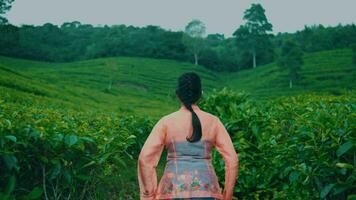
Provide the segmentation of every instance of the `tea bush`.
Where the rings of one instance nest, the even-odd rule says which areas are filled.
[[[198,107],[219,117],[224,123],[239,154],[239,173],[234,195],[241,199],[351,199],[355,188],[355,108],[356,97],[353,93],[338,96],[326,95],[302,95],[273,99],[264,102],[256,101],[244,92],[236,92],[225,88],[204,97]],[[138,199],[138,187],[136,169],[137,157],[156,120],[129,115],[121,115],[114,113],[86,112],[51,103],[45,104],[30,98],[18,102],[13,98],[3,98],[0,102],[0,199]],[[224,161],[214,148],[213,155],[213,163],[221,184],[224,185]]]
[[[257,103],[244,93],[237,93],[225,88],[206,98],[200,104],[203,109],[221,118],[232,138],[239,156],[239,173],[234,193],[241,199],[343,199],[352,198],[355,190],[355,137],[356,114],[355,95],[351,93],[340,96],[323,95],[319,96],[311,94],[279,98],[262,103]],[[220,180],[224,179],[224,163],[219,154],[214,150],[214,165]]]
[[[125,163],[136,155],[139,147],[135,135],[143,134],[147,135],[146,131],[152,127],[151,121],[131,116],[124,117],[113,114],[104,114],[80,112],[63,109],[56,109],[32,103],[26,104],[16,104],[0,101],[0,199],[36,199],[40,197],[47,199],[117,199],[126,184],[119,179],[124,175],[124,169],[131,168]]]

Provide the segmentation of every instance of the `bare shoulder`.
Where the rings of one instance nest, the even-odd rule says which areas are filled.
[[[160,120],[164,121],[165,122],[170,120],[174,118],[177,113],[177,111],[170,113],[163,116],[162,116]]]
[[[204,114],[204,115],[209,117],[213,119],[213,118],[217,118],[218,117],[213,114],[204,110],[200,109],[199,111]]]
[[[200,110],[200,111],[206,120],[210,122],[208,123],[217,123],[215,122],[219,120],[219,118],[213,114],[206,111]]]

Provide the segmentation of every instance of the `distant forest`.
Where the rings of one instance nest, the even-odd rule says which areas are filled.
[[[187,31],[170,31],[157,26],[150,25],[145,27],[139,27],[122,25],[102,26],[95,26],[76,21],[64,23],[60,26],[47,23],[40,26],[30,25],[15,26],[7,23],[0,24],[0,55],[36,60],[56,62],[65,62],[88,59],[118,56],[145,57],[163,59],[171,59],[190,62],[197,63],[197,59],[192,54],[191,47],[185,43],[183,38],[187,36]],[[301,48],[302,52],[312,52],[342,48],[350,48],[356,44],[356,24],[340,25],[333,27],[325,27],[321,25],[305,26],[303,30],[292,33],[285,33],[271,34],[272,26],[267,20],[262,7],[258,4],[253,4],[250,9],[246,10],[244,17],[246,24],[239,27],[232,37],[227,38],[222,34],[209,34],[205,37],[200,37],[198,53],[199,53],[199,64],[216,71],[236,71],[261,65],[276,61],[281,51],[282,44],[290,40]],[[205,31],[205,25],[199,21],[190,27],[193,34],[197,31]]]

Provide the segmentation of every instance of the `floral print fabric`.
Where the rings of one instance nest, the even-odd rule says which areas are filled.
[[[188,191],[191,196],[198,196],[204,191],[205,194],[216,193],[221,193],[221,189],[218,182],[215,172],[211,163],[211,158],[210,154],[212,145],[209,141],[202,140],[193,144],[186,141],[178,142],[172,142],[168,147],[167,163],[163,177],[162,177],[158,187],[158,197],[170,195],[183,196],[187,194]]]
[[[167,200],[218,200],[216,198],[210,197],[193,197],[191,198],[178,198],[164,199]]]

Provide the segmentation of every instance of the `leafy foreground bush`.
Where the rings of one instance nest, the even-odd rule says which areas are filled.
[[[325,95],[320,96],[308,95],[281,98],[262,103],[258,103],[252,100],[244,93],[236,93],[225,88],[204,99],[200,104],[202,109],[212,113],[220,117],[230,133],[239,156],[239,172],[235,194],[240,199],[338,199],[348,199],[355,198],[355,169],[356,155],[354,149],[355,145],[356,105],[355,96],[351,94],[337,97]],[[224,176],[224,163],[219,154],[214,151],[214,165],[221,181]]]
[[[153,123],[148,120],[137,118],[133,116],[124,117],[113,114],[106,114],[84,113],[62,109],[46,108],[33,104],[24,105],[8,103],[0,100],[0,200],[13,199],[116,199],[122,197],[127,185],[123,180],[125,170],[131,168],[125,163],[138,152],[143,139],[136,141],[136,136],[141,134],[148,135],[146,131],[152,129]]]
[[[231,135],[240,159],[239,174],[234,195],[241,199],[346,199],[354,197],[351,192],[355,191],[355,106],[356,98],[352,93],[341,96],[326,96],[304,95],[277,99],[262,103],[255,101],[244,93],[236,93],[225,88],[204,98],[198,105],[203,109],[220,117]],[[156,121],[132,116],[120,116],[116,114],[103,114],[80,112],[69,109],[47,105],[43,106],[35,101],[17,102],[0,100],[0,199],[122,199],[138,199],[138,187],[136,177],[136,160],[141,147]],[[223,186],[224,177],[224,161],[214,149],[213,156],[215,169]]]

